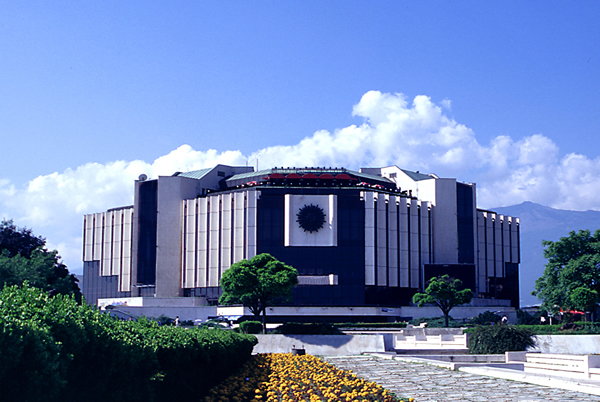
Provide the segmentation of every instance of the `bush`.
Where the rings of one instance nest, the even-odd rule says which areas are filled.
[[[304,334],[317,335],[344,335],[341,331],[333,325],[324,323],[311,323],[307,324],[295,323],[286,323],[276,328],[271,332],[274,334],[291,334],[300,335]]]
[[[176,390],[177,399],[196,399],[216,384],[225,379],[241,366],[251,355],[253,347],[258,341],[254,336],[239,334],[232,331],[210,330],[192,330],[170,326],[163,327],[151,326],[146,336],[156,354],[160,369],[160,380],[156,382],[156,400],[170,400],[173,396],[173,390]]]
[[[43,328],[34,321],[18,322],[0,317],[0,386],[2,390],[2,401],[42,401],[53,400],[65,386],[65,374],[60,365],[60,347],[54,342],[47,328]]]
[[[241,332],[245,334],[258,334],[262,333],[262,323],[258,321],[245,321],[241,323],[240,323],[239,327]]]
[[[509,325],[493,325],[491,326],[478,326],[471,332],[468,338],[468,348],[470,354],[501,354],[507,351],[525,351],[527,347],[531,347],[535,345],[534,337],[533,333],[528,330],[519,328]]]
[[[172,399],[174,389],[177,396],[186,399],[197,398],[211,387],[231,374],[249,358],[257,341],[255,337],[226,331],[195,330],[171,326],[160,326],[155,322],[142,318],[137,321],[125,321],[117,320],[89,305],[78,305],[73,297],[59,295],[51,298],[43,291],[25,285],[21,287],[7,287],[0,292],[0,386],[2,390],[2,401],[57,401],[68,400],[92,402],[109,400],[148,401]]]
[[[481,313],[476,317],[474,317],[471,321],[472,324],[479,325],[489,325],[492,323],[499,323],[501,319],[501,316],[495,313],[488,311],[484,311],[486,312]]]

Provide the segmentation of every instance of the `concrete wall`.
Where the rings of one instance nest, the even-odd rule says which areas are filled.
[[[600,353],[600,335],[538,335],[536,338],[536,347],[528,349],[528,352],[555,353],[562,354],[596,354]]]
[[[433,225],[434,263],[446,263],[451,264],[458,263],[458,241],[456,179],[441,178],[434,180],[426,180],[418,182],[420,186],[435,186],[435,196],[434,203],[432,225]]]
[[[369,352],[382,352],[386,351],[384,337],[387,335],[256,335],[259,342],[254,348],[253,353],[290,353],[293,348],[304,348],[307,354],[316,355],[354,355]]]
[[[200,181],[182,177],[160,176],[158,187],[158,203],[156,273],[156,297],[175,297],[182,296],[181,275],[180,271],[182,256],[181,246],[183,221],[182,212],[182,200],[195,197],[200,192]]]

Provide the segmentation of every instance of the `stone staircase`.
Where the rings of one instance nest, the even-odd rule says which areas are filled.
[[[395,353],[405,355],[453,355],[468,354],[467,339],[467,334],[463,334],[462,328],[431,328],[414,327],[402,329],[395,334],[394,345]]]

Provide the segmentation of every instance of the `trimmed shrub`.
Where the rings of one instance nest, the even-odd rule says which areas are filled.
[[[258,321],[245,321],[241,323],[240,323],[239,327],[241,332],[245,334],[258,334],[262,333],[262,323]]]
[[[64,369],[60,367],[60,346],[55,343],[47,328],[39,325],[33,321],[18,322],[0,317],[0,386],[2,390],[2,401],[42,401],[55,400],[59,393],[66,385]]]
[[[511,325],[493,325],[491,326],[478,326],[471,332],[468,338],[468,348],[470,354],[501,354],[507,351],[525,351],[527,347],[535,346],[534,336],[531,332],[525,329],[521,329]]]
[[[178,399],[194,399],[206,392],[213,386],[226,378],[236,370],[251,356],[252,350],[257,341],[256,337],[237,333],[233,331],[211,330],[191,330],[169,326],[160,328],[152,326],[149,331],[152,347],[155,351],[160,369],[160,375],[156,383],[156,400],[171,400],[175,389]]]
[[[271,333],[276,334],[284,334],[307,335],[343,335],[343,333],[336,327],[330,324],[322,323],[310,323],[306,324],[298,323],[286,323],[274,329]]]
[[[50,298],[41,290],[25,285],[21,288],[7,287],[0,292],[0,386],[3,390],[2,401],[55,401],[70,400],[91,402],[113,400],[142,401],[171,400],[175,391],[177,398],[196,399],[217,383],[230,375],[248,359],[257,340],[255,336],[233,333],[233,331],[197,330],[171,326],[160,326],[155,322],[141,318],[138,322],[116,320],[88,305],[78,305],[73,297],[60,295]]]

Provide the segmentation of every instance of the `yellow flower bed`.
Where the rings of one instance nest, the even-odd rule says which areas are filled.
[[[252,357],[237,374],[232,376],[222,383],[210,390],[209,395],[202,400],[206,402],[234,401],[271,402],[302,401],[311,402],[315,401],[342,402],[386,402],[413,401],[413,398],[402,400],[375,383],[366,381],[358,378],[350,371],[340,370],[329,364],[311,355],[295,356],[291,354],[260,354]]]

